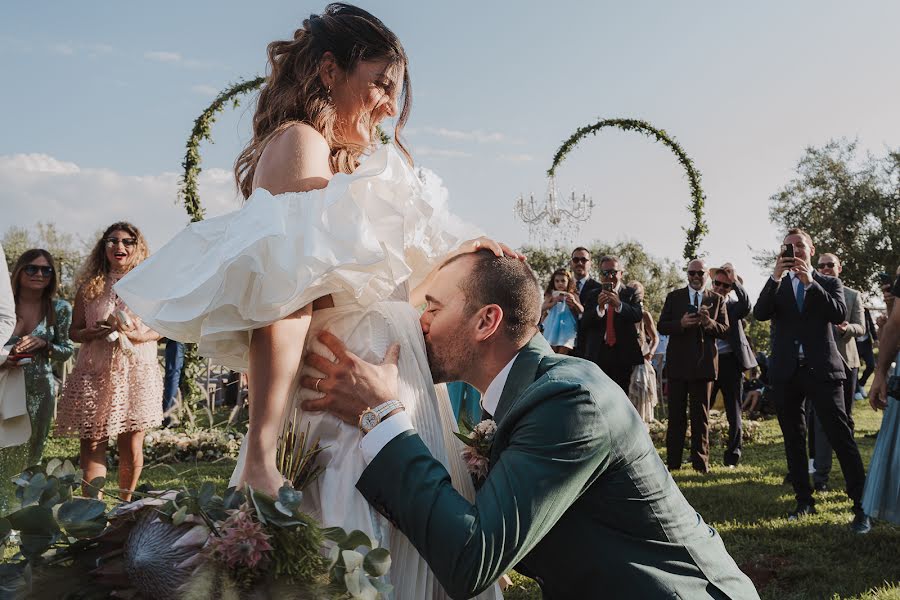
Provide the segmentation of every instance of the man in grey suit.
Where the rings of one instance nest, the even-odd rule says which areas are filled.
[[[852,409],[860,365],[860,361],[855,337],[865,334],[866,329],[864,320],[863,307],[859,292],[844,285],[845,302],[847,309],[846,321],[834,326],[834,338],[845,367],[846,377],[843,392],[845,409],[851,430],[855,429],[852,417]],[[810,410],[809,426],[814,438],[813,447],[815,472],[813,478],[815,491],[827,491],[832,462],[832,448],[828,441],[821,424],[814,411]],[[826,253],[819,257],[817,267],[819,273],[838,278],[842,271],[842,264],[836,254]]]

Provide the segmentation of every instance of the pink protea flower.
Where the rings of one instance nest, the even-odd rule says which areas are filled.
[[[221,537],[210,536],[206,550],[214,560],[224,562],[228,567],[233,569],[243,567],[252,569],[257,567],[260,563],[267,559],[266,553],[273,549],[268,540],[270,536],[265,533],[262,525],[257,521],[253,520],[250,511],[243,508],[234,512],[222,525],[220,529]]]
[[[461,456],[465,462],[468,470],[479,479],[487,477],[489,461],[486,457],[480,454],[477,449],[467,446],[461,452]]]

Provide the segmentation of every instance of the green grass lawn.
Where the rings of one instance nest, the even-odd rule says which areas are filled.
[[[687,468],[674,476],[687,499],[721,535],[735,561],[755,580],[763,599],[851,598],[860,599],[900,599],[900,527],[878,522],[868,536],[858,536],[848,530],[851,503],[843,492],[843,480],[836,459],[832,476],[833,490],[817,496],[818,514],[799,522],[789,523],[784,516],[795,506],[791,487],[782,483],[786,470],[782,439],[776,420],[763,421],[758,441],[745,447],[742,465],[732,470],[716,464],[709,475],[699,475]],[[232,460],[217,463],[179,464],[170,467],[149,465],[141,480],[155,489],[192,485],[211,479],[224,489],[233,466]],[[857,402],[854,412],[857,438],[866,466],[870,460],[875,440],[864,436],[878,430],[882,418],[862,402]],[[514,574],[514,585],[504,596],[512,600],[540,599],[540,591],[529,580]],[[73,440],[52,440],[47,458],[77,456],[77,442]],[[721,449],[712,451],[713,461],[721,461]],[[108,479],[116,481],[113,470]]]

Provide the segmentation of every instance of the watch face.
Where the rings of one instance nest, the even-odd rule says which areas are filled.
[[[379,422],[377,414],[373,411],[368,411],[361,416],[360,423],[360,428],[367,432],[375,427]]]

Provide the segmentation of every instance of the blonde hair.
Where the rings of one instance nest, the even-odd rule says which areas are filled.
[[[329,163],[333,172],[352,173],[358,165],[360,157],[368,148],[347,140],[341,134],[334,105],[319,75],[319,70],[325,53],[331,53],[338,67],[350,74],[361,61],[386,60],[392,65],[402,68],[403,74],[401,107],[394,131],[394,143],[411,163],[411,157],[398,137],[407,120],[411,103],[411,94],[407,57],[397,37],[382,22],[366,11],[347,4],[335,3],[327,6],[321,15],[311,15],[294,34],[293,39],[271,42],[267,48],[269,72],[259,97],[253,119],[253,137],[236,160],[234,170],[236,185],[245,199],[250,196],[257,163],[267,144],[276,136],[292,125],[306,123],[323,135],[331,150]],[[376,141],[379,137],[374,123],[369,122],[370,140]]]
[[[111,267],[106,255],[106,245],[105,240],[115,231],[123,231],[127,233],[137,241],[128,270],[132,269],[149,256],[149,249],[145,239],[138,228],[127,222],[116,222],[109,226],[95,244],[76,278],[76,289],[80,291],[84,299],[89,301],[96,298],[103,292]]]

